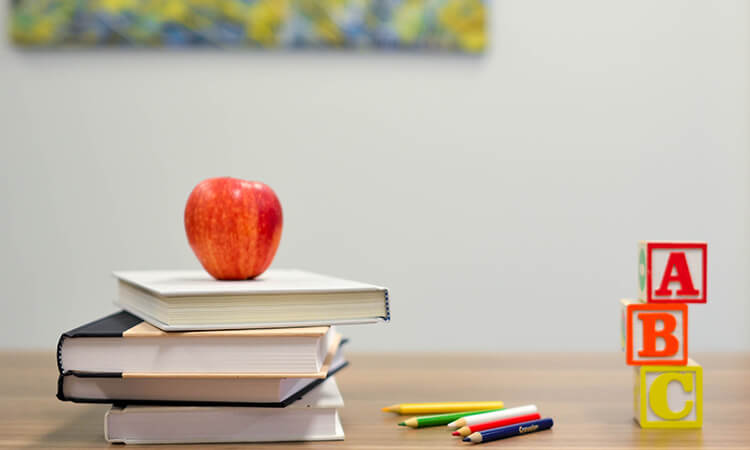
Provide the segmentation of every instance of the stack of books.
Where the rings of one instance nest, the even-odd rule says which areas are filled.
[[[387,288],[299,271],[271,269],[252,281],[217,281],[201,271],[140,271],[116,272],[120,311],[62,334],[56,351],[59,373],[57,398],[65,401],[112,404],[104,419],[105,438],[112,443],[195,443],[341,440],[344,434],[338,411],[344,403],[333,375],[348,365],[340,346],[346,342],[333,325],[380,322],[390,320]]]

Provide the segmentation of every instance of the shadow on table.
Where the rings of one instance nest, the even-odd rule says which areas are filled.
[[[640,447],[675,448],[687,449],[685,448],[703,448],[703,434],[701,429],[642,429],[638,428],[633,435],[632,445]],[[634,427],[638,427],[638,425],[634,423]]]
[[[75,448],[106,448],[109,444],[104,440],[103,425],[103,419],[106,408],[96,407],[91,407],[81,410],[78,415],[66,414],[69,418],[54,430],[46,434],[39,437],[36,441],[30,444],[25,448],[41,448],[52,447]]]

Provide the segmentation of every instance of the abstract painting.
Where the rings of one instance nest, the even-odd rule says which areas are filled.
[[[299,48],[408,49],[481,53],[487,45],[487,18],[488,0],[11,0],[11,37],[17,45],[35,47],[86,46],[179,47],[196,46],[226,48],[238,47],[273,48]]]

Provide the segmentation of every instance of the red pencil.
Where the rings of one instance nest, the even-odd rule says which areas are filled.
[[[471,426],[465,426],[453,432],[452,435],[464,437],[476,432],[520,423],[539,419],[542,417],[537,413],[508,418],[479,424]]]

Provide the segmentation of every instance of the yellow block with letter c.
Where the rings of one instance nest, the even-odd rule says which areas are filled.
[[[635,406],[635,418],[642,428],[702,428],[702,367],[690,358],[687,366],[635,366],[634,388]]]

